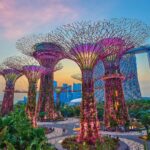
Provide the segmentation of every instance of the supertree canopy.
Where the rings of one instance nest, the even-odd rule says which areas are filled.
[[[26,37],[19,40],[18,40],[17,44],[17,48],[22,51],[23,54],[29,55],[35,58],[40,64],[41,65],[47,68],[46,71],[46,73],[41,76],[40,93],[39,99],[38,102],[38,108],[37,110],[39,115],[39,119],[42,121],[51,120],[55,120],[59,118],[59,116],[56,111],[54,107],[54,103],[53,92],[54,92],[53,85],[53,72],[58,70],[62,68],[63,67],[59,66],[56,69],[55,67],[58,62],[59,61],[64,58],[64,55],[61,47],[53,43],[49,40],[49,35],[34,35],[32,36]]]
[[[4,65],[0,65],[0,74],[3,75],[4,79],[5,77],[6,82],[5,91],[2,103],[1,112],[2,116],[6,115],[7,114],[13,110],[13,106],[14,94],[14,88],[16,80],[22,75],[20,72],[14,69],[12,69],[8,67],[3,64]]]
[[[60,45],[63,47],[65,52],[69,59],[71,59],[76,62],[79,66],[81,70],[82,74],[82,97],[80,122],[80,131],[78,136],[77,139],[78,142],[83,142],[85,141],[89,143],[95,143],[97,139],[100,139],[99,130],[99,121],[97,117],[96,100],[95,102],[94,95],[94,84],[92,79],[93,69],[93,68],[99,59],[107,56],[112,52],[102,49],[99,43],[100,40],[104,38],[107,31],[105,29],[105,22],[97,22],[93,23],[89,22],[76,22],[78,23],[74,23],[66,25],[56,29],[54,32],[50,33],[51,40]]]
[[[4,63],[6,65],[10,67],[11,68],[16,68],[16,69],[21,71],[26,77],[27,78],[29,83],[28,92],[28,99],[26,107],[26,112],[29,118],[32,122],[32,124],[35,128],[36,126],[36,98],[37,86],[37,82],[41,75],[42,74],[45,72],[45,68],[40,66],[39,65],[39,64],[34,58],[25,56],[13,56],[15,57],[10,57],[5,60]]]
[[[127,109],[125,102],[123,90],[122,85],[122,81],[125,77],[120,73],[119,64],[120,64],[120,60],[125,53],[130,49],[138,46],[144,42],[148,37],[150,34],[150,29],[148,26],[141,22],[136,20],[128,19],[114,19],[109,21],[108,22],[108,26],[109,30],[113,30],[113,35],[110,37],[104,39],[100,42],[103,48],[106,49],[115,49],[115,53],[103,59],[104,66],[105,70],[105,77],[104,75],[103,79],[105,82],[105,99],[106,97],[105,106],[104,120],[107,128],[111,127],[114,122],[119,126],[124,126],[127,122],[129,119]]]

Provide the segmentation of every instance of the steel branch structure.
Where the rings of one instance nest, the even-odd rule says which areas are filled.
[[[54,107],[54,103],[53,92],[54,92],[53,87],[53,72],[58,70],[62,68],[61,67],[57,67],[57,70],[55,67],[58,62],[59,61],[64,58],[64,55],[61,47],[50,41],[49,36],[50,35],[31,35],[33,36],[25,37],[17,41],[17,48],[23,53],[27,55],[29,55],[35,58],[40,64],[41,65],[47,68],[46,71],[46,73],[41,76],[40,93],[39,99],[38,102],[38,108],[37,110],[39,115],[39,119],[42,121],[46,121],[55,120],[59,119],[59,116],[56,111]],[[40,115],[43,114],[44,112],[44,115]]]
[[[96,100],[95,102],[94,95],[94,83],[92,77],[93,73],[93,69],[98,60],[104,58],[112,53],[112,51],[108,51],[101,48],[99,41],[104,38],[107,32],[105,29],[105,22],[97,22],[93,23],[84,21],[86,22],[79,22],[66,25],[56,29],[54,32],[50,33],[51,40],[60,45],[64,48],[66,56],[76,62],[79,66],[81,70],[82,74],[82,94],[83,96],[81,105],[80,128],[80,132],[77,138],[78,143],[79,142],[83,142],[94,143],[97,141],[96,140],[100,139],[99,130],[99,121],[97,117]]]
[[[38,80],[45,71],[45,68],[40,66],[38,62],[33,58],[28,56],[13,56],[15,57],[10,57],[3,63],[6,65],[10,67],[11,68],[15,68],[20,71],[25,75],[28,80],[29,84],[28,91],[28,99],[26,107],[26,112],[28,116],[31,121],[33,126],[36,127],[36,118],[37,120],[36,111],[36,100],[37,84]]]
[[[105,82],[105,97],[106,99],[105,104],[105,108],[104,119],[106,128],[111,128],[113,122],[114,125],[114,121],[118,126],[125,126],[125,125],[129,120],[127,108],[125,102],[122,84],[122,82],[125,78],[123,74],[121,74],[119,66],[120,62],[120,60],[125,53],[132,48],[134,48],[140,45],[141,44],[149,37],[150,33],[150,29],[148,26],[141,22],[137,20],[127,19],[115,19],[111,20],[108,20],[108,30],[113,30],[113,34],[109,37],[106,38],[101,41],[101,44],[104,49],[115,49],[115,53],[109,56],[104,59],[103,60],[105,70],[105,74],[103,78]]]
[[[7,114],[13,110],[13,106],[14,94],[14,88],[16,80],[22,75],[20,72],[14,69],[12,69],[4,65],[1,65],[0,68],[0,74],[3,75],[4,79],[5,77],[6,83],[6,84],[4,96],[2,104],[1,112],[2,116],[6,115]]]

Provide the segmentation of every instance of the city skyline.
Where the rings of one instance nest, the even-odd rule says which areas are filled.
[[[35,33],[46,33],[54,29],[58,26],[80,20],[91,20],[93,21],[102,19],[126,17],[139,19],[148,24],[150,24],[149,7],[149,1],[147,0],[137,2],[136,0],[130,1],[116,0],[115,2],[112,0],[108,0],[104,2],[100,0],[91,0],[87,1],[83,0],[49,0],[33,0],[32,2],[28,0],[11,0],[13,1],[5,0],[0,1],[0,36],[1,45],[0,52],[1,52],[0,59],[0,63],[7,57],[22,54],[15,48],[15,44],[18,39],[24,36]],[[150,88],[150,68],[148,64],[148,60],[146,54],[142,54],[135,56],[137,57],[138,75],[141,91],[143,96],[150,96],[149,90]],[[73,82],[77,83],[77,81],[70,76],[77,73],[81,73],[79,68],[77,64],[70,60],[65,60],[61,61],[64,67],[63,69],[55,73],[54,74],[54,79],[57,80],[59,85],[65,83],[72,84]],[[17,81],[16,86],[18,88],[27,89],[27,79],[21,78]],[[0,92],[4,88],[5,84],[4,80],[0,75]],[[145,43],[146,44],[150,44],[150,40]]]

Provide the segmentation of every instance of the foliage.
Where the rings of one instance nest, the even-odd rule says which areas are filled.
[[[31,150],[37,149],[38,150],[42,149],[45,150],[51,150],[53,149],[50,144],[49,146],[47,143],[47,139],[45,136],[44,129],[40,128],[33,128],[30,121],[28,119],[26,115],[24,110],[24,106],[18,105],[11,114],[2,118],[1,116],[0,119],[0,149],[4,149],[7,147],[8,150]]]
[[[69,137],[65,139],[64,140],[62,143],[63,148],[67,149],[68,150],[114,150],[116,149],[118,145],[118,141],[117,139],[113,139],[108,137],[104,137],[103,136],[104,140],[103,142],[99,142],[101,141],[99,140],[98,139],[95,145],[89,144],[85,142],[83,143],[79,143],[76,141],[76,137]]]
[[[74,117],[77,116],[75,117],[80,116],[80,106],[71,106],[65,105],[61,107],[61,114],[65,117]]]
[[[130,117],[133,118],[138,118],[140,114],[139,112],[144,111],[142,112],[149,111],[150,111],[150,100],[144,100],[140,99],[142,100],[131,100],[127,101],[127,105],[129,112]],[[75,106],[61,105],[61,111],[62,115],[66,117],[70,117],[79,116],[80,114],[80,106]],[[103,120],[104,104],[104,102],[99,102],[98,104],[97,102],[98,118],[101,120]]]
[[[150,125],[150,112],[145,112],[141,111],[140,113],[139,111],[139,118],[138,118],[141,123],[142,123],[145,128],[147,132],[147,139],[150,140],[150,133],[149,129]]]
[[[39,117],[44,118],[42,117],[47,116],[47,112],[40,112],[39,115]]]
[[[98,118],[101,120],[103,120],[104,107],[104,103],[103,102],[99,102],[97,105]]]
[[[141,111],[145,112],[150,111],[150,100],[144,100],[140,99],[142,100],[133,100],[127,101],[127,106],[129,111],[130,117],[135,118],[139,118],[140,112],[143,112]]]
[[[117,121],[116,121],[112,118],[110,118],[110,126],[116,128],[118,125]]]
[[[144,150],[148,150],[148,145],[145,141],[144,144]]]

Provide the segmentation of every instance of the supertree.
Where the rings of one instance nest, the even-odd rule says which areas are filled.
[[[14,92],[14,88],[16,80],[22,75],[20,72],[15,69],[12,69],[8,67],[3,64],[1,65],[0,66],[0,74],[5,78],[6,82],[5,91],[2,103],[1,112],[2,116],[6,115],[12,111],[13,109]]]
[[[105,104],[105,108],[104,119],[106,128],[110,128],[114,123],[118,125],[119,126],[125,126],[125,125],[129,120],[127,108],[125,102],[123,90],[122,86],[122,82],[125,78],[123,74],[121,73],[119,68],[120,60],[122,57],[129,49],[134,48],[140,45],[141,44],[149,37],[150,33],[150,29],[147,25],[140,21],[136,20],[123,18],[124,19],[116,19],[108,20],[108,26],[105,27],[108,28],[108,33],[110,31],[109,30],[113,30],[113,35],[104,39],[100,41],[101,44],[104,49],[115,49],[116,52],[109,56],[103,59],[104,66],[105,70],[105,74],[103,78],[105,82],[105,99],[106,97]]]
[[[104,38],[107,31],[105,29],[105,23],[103,22],[97,22],[93,23],[84,21],[83,22],[79,22],[66,25],[63,26],[58,28],[50,34],[50,36],[51,40],[58,44],[60,44],[63,48],[68,58],[71,59],[77,63],[81,70],[82,74],[82,100],[80,112],[81,113],[80,118],[80,131],[78,136],[77,139],[78,142],[82,142],[95,143],[97,139],[101,139],[99,133],[99,121],[97,117],[96,100],[95,102],[94,95],[94,85],[92,77],[93,72],[93,68],[99,59],[103,58],[109,55],[111,51],[103,50],[100,45],[99,41]]]
[[[34,35],[26,37],[23,38],[17,41],[17,48],[23,53],[30,56],[34,57],[40,64],[46,68],[46,73],[41,76],[40,93],[38,103],[38,108],[37,110],[39,115],[39,119],[42,121],[56,120],[60,117],[59,116],[54,107],[54,103],[53,92],[54,92],[53,85],[53,72],[58,70],[62,68],[60,67],[55,68],[55,67],[58,62],[59,61],[64,58],[64,55],[61,47],[60,46],[53,43],[49,40],[49,36],[48,34],[46,35]]]
[[[126,80],[123,80],[123,88],[125,99],[126,100],[137,99],[135,100],[141,99],[141,93],[139,84],[138,80],[137,69],[136,58],[134,54],[127,54],[129,55],[124,55],[120,61],[120,70],[122,74],[126,77]],[[100,80],[96,80],[94,84],[96,85],[94,86],[100,86],[100,85],[104,86],[104,80],[103,82],[102,78],[105,73],[105,71],[104,66],[102,61],[99,61],[95,67],[94,70],[93,76],[96,76],[93,78],[96,78]],[[102,100],[105,101],[105,95],[104,88],[99,89],[95,90],[95,95],[97,100],[100,101]]]
[[[10,57],[5,60],[4,63],[5,65],[10,67],[11,68],[15,68],[20,71],[25,75],[28,80],[29,85],[28,90],[28,99],[26,107],[26,112],[28,116],[28,117],[31,121],[34,128],[35,127],[37,126],[36,121],[36,98],[37,86],[37,82],[41,75],[42,74],[44,74],[45,70],[45,68],[40,66],[38,62],[33,58],[28,56],[13,56],[15,57]]]

